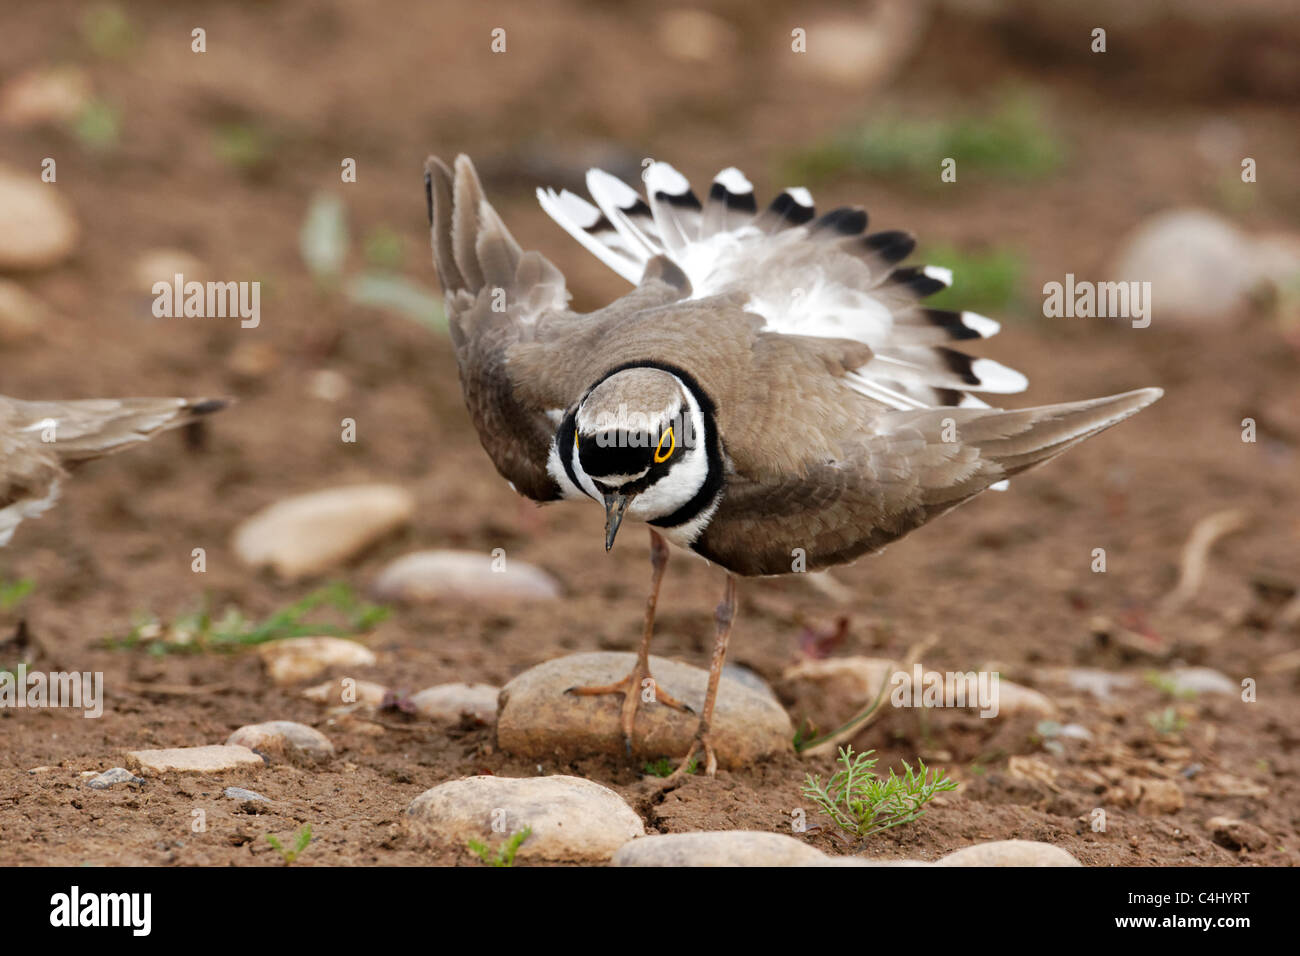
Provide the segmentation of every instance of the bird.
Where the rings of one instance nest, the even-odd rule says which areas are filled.
[[[785,188],[760,212],[752,183],[734,166],[717,173],[702,203],[681,172],[657,160],[643,171],[646,195],[598,168],[585,176],[591,201],[567,190],[537,189],[541,207],[573,239],[634,287],[612,303],[583,314],[572,311],[564,274],[537,250],[523,250],[487,199],[471,159],[460,154],[451,168],[434,155],[425,162],[426,210],[464,399],[482,446],[514,491],[539,503],[592,500],[604,508],[607,552],[625,520],[649,525],[652,574],[642,637],[631,674],[614,684],[569,689],[576,694],[623,696],[619,722],[629,750],[642,696],[682,711],[690,708],[653,687],[648,654],[669,544],[695,553],[725,571],[724,594],[717,607],[707,689],[689,750],[668,781],[679,780],[700,754],[708,776],[717,770],[710,725],[736,611],[737,579],[824,570],[874,552],[1007,479],[1045,462],[1157,401],[1163,390],[1148,387],[1088,400],[1017,409],[996,408],[984,398],[1024,391],[1028,378],[1011,367],[952,347],[996,334],[1000,324],[978,313],[924,307],[923,299],[952,285],[949,269],[905,263],[917,240],[902,230],[870,231],[863,207],[839,206],[819,216],[807,188]]]
[[[0,395],[0,546],[8,545],[21,521],[39,516],[55,504],[70,469],[83,462],[112,454],[148,439],[165,430],[181,426],[226,407],[226,399],[153,398],[98,399],[58,401],[27,401]]]

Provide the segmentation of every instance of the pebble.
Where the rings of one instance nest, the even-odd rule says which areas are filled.
[[[62,261],[71,254],[77,242],[79,229],[70,205],[60,192],[58,184],[41,182],[39,167],[20,172],[8,167],[0,167],[0,270],[15,271],[33,271],[48,268]]]
[[[817,849],[793,837],[769,832],[732,830],[728,831],[708,831],[646,836],[623,845],[613,856],[611,865],[623,867],[698,867],[830,865],[831,858]]]
[[[312,679],[335,667],[368,667],[377,664],[377,658],[373,651],[355,641],[329,636],[287,638],[260,644],[259,653],[273,682],[279,685],[292,684]]]
[[[49,311],[45,304],[30,293],[18,283],[5,279],[0,279],[0,342],[15,342],[32,337],[48,319]]]
[[[484,684],[449,683],[430,687],[420,691],[410,698],[411,702],[422,716],[436,720],[456,722],[466,713],[481,723],[491,723],[496,717],[500,688]]]
[[[45,124],[65,124],[77,119],[91,98],[92,86],[87,71],[73,65],[53,68],[36,68],[15,76],[0,89],[0,123],[20,128]]]
[[[1241,686],[1230,678],[1218,671],[1208,667],[1190,667],[1171,670],[1164,675],[1172,682],[1172,688],[1175,693],[1215,693],[1235,696],[1241,693]]]
[[[103,790],[109,789],[117,784],[126,783],[135,786],[143,785],[145,781],[125,768],[117,767],[98,774],[88,781],[86,785],[92,789]]]
[[[415,510],[415,498],[405,489],[392,485],[371,484],[330,489],[284,499],[264,509],[242,522],[235,530],[232,543],[239,558],[248,565],[256,567],[269,566],[282,578],[294,580],[322,573],[347,561],[377,541],[409,522]]]
[[[909,0],[880,0],[850,16],[829,16],[815,20],[806,28],[806,53],[796,54],[789,60],[797,69],[844,88],[864,92],[880,87],[906,63],[923,36],[932,14],[927,5],[914,3]],[[794,39],[787,36],[785,43],[792,44]]]
[[[241,801],[253,801],[270,802],[269,798],[254,791],[238,787],[228,787],[223,790],[223,796],[229,799]]]
[[[1185,806],[1185,796],[1176,781],[1167,780],[1128,778],[1121,784],[1125,801],[1135,805],[1140,814],[1151,816],[1176,813]]]
[[[451,550],[431,550],[411,553],[395,559],[378,574],[371,586],[371,594],[379,601],[414,604],[429,603],[450,599],[492,602],[507,600],[553,600],[561,595],[561,587],[547,572],[521,561],[474,552]]]
[[[531,835],[518,847],[516,860],[591,862],[605,862],[626,842],[644,834],[641,818],[612,790],[580,777],[559,775],[525,778],[475,776],[444,783],[421,794],[408,807],[405,823],[418,835],[463,850],[472,839],[494,849],[512,834],[531,827]]]
[[[325,735],[311,727],[297,722],[276,720],[241,727],[232,733],[225,743],[229,746],[242,746],[259,753],[283,759],[316,762],[326,760],[334,756],[335,750],[331,742]]]
[[[317,702],[335,706],[346,706],[358,704],[367,709],[378,709],[383,705],[388,694],[388,688],[379,683],[348,678],[338,678],[313,686],[303,691],[301,696]]]
[[[1040,679],[1049,681],[1056,680],[1062,681],[1074,691],[1089,693],[1099,699],[1110,699],[1113,691],[1127,689],[1133,687],[1137,681],[1132,675],[1114,672],[1096,668],[1065,668],[1067,669],[1047,670],[1039,672]]]
[[[870,703],[899,667],[898,663],[891,659],[856,656],[803,660],[787,668],[783,673],[778,687],[783,697],[791,702],[791,711],[800,718],[807,718],[818,728],[828,730],[843,724]],[[889,689],[887,685],[881,706],[889,706]]]
[[[957,850],[940,858],[934,865],[945,867],[1076,867],[1082,865],[1072,854],[1056,846],[1044,842],[1017,840],[1003,840],[977,844]]]
[[[1261,283],[1284,281],[1284,276],[1298,267],[1294,252],[1286,253],[1287,246],[1276,239],[1257,240],[1240,231],[1233,223],[1214,213],[1198,209],[1172,209],[1148,217],[1123,243],[1105,279],[1149,281],[1156,310],[1151,320],[1208,327],[1233,322],[1244,315],[1251,300]]]
[[[1215,842],[1228,849],[1235,851],[1239,850],[1258,851],[1265,849],[1270,841],[1269,835],[1259,827],[1239,819],[1227,816],[1216,816],[1207,821],[1206,826]]]
[[[597,652],[572,655],[545,662],[515,677],[501,690],[497,730],[498,746],[506,752],[525,757],[567,760],[601,753],[621,757],[626,753],[619,718],[622,701],[621,695],[581,696],[564,693],[569,687],[604,685],[626,676],[635,662],[635,654],[622,652]],[[786,712],[767,695],[725,677],[720,682],[711,736],[720,768],[731,769],[748,766],[764,758],[791,749],[793,730]],[[635,759],[680,758],[688,751],[698,724],[697,716],[652,703],[642,703],[637,712],[632,742]],[[650,673],[669,694],[699,712],[702,707],[708,676],[705,670],[682,663],[651,656]]]
[[[154,248],[141,253],[136,259],[132,268],[132,279],[134,287],[141,293],[152,294],[153,286],[160,281],[172,286],[176,274],[181,274],[186,281],[205,281],[205,268],[199,259],[184,250],[165,248]]]
[[[132,751],[126,754],[128,766],[143,773],[186,772],[211,773],[246,768],[260,768],[265,765],[263,759],[246,747],[226,745],[208,745],[193,747]]]

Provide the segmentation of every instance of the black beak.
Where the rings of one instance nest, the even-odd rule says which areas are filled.
[[[607,553],[611,549],[627,508],[635,495],[626,495],[616,492],[603,494],[606,516],[605,536]]]

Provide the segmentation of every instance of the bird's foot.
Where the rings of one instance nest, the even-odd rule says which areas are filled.
[[[694,771],[693,765],[697,752],[703,751],[704,762],[703,767],[705,775],[712,777],[716,775],[717,767],[717,760],[709,732],[701,727],[694,738],[689,751],[673,773],[664,780],[663,787],[669,789],[679,786],[684,782],[687,775]]]
[[[636,713],[643,702],[661,704],[683,713],[694,714],[694,710],[663,690],[649,673],[648,667],[638,666],[628,675],[616,682],[605,685],[571,687],[565,693],[581,696],[623,695],[620,723],[624,739],[626,753],[630,756],[632,752],[632,736]]]

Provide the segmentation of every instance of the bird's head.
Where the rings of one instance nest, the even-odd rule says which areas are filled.
[[[592,388],[561,427],[557,443],[563,459],[583,492],[604,504],[606,515],[605,549],[610,550],[624,517],[650,522],[671,518],[693,500],[709,478],[710,464],[706,451],[708,423],[692,390],[671,372],[648,366],[632,366],[609,375]]]

